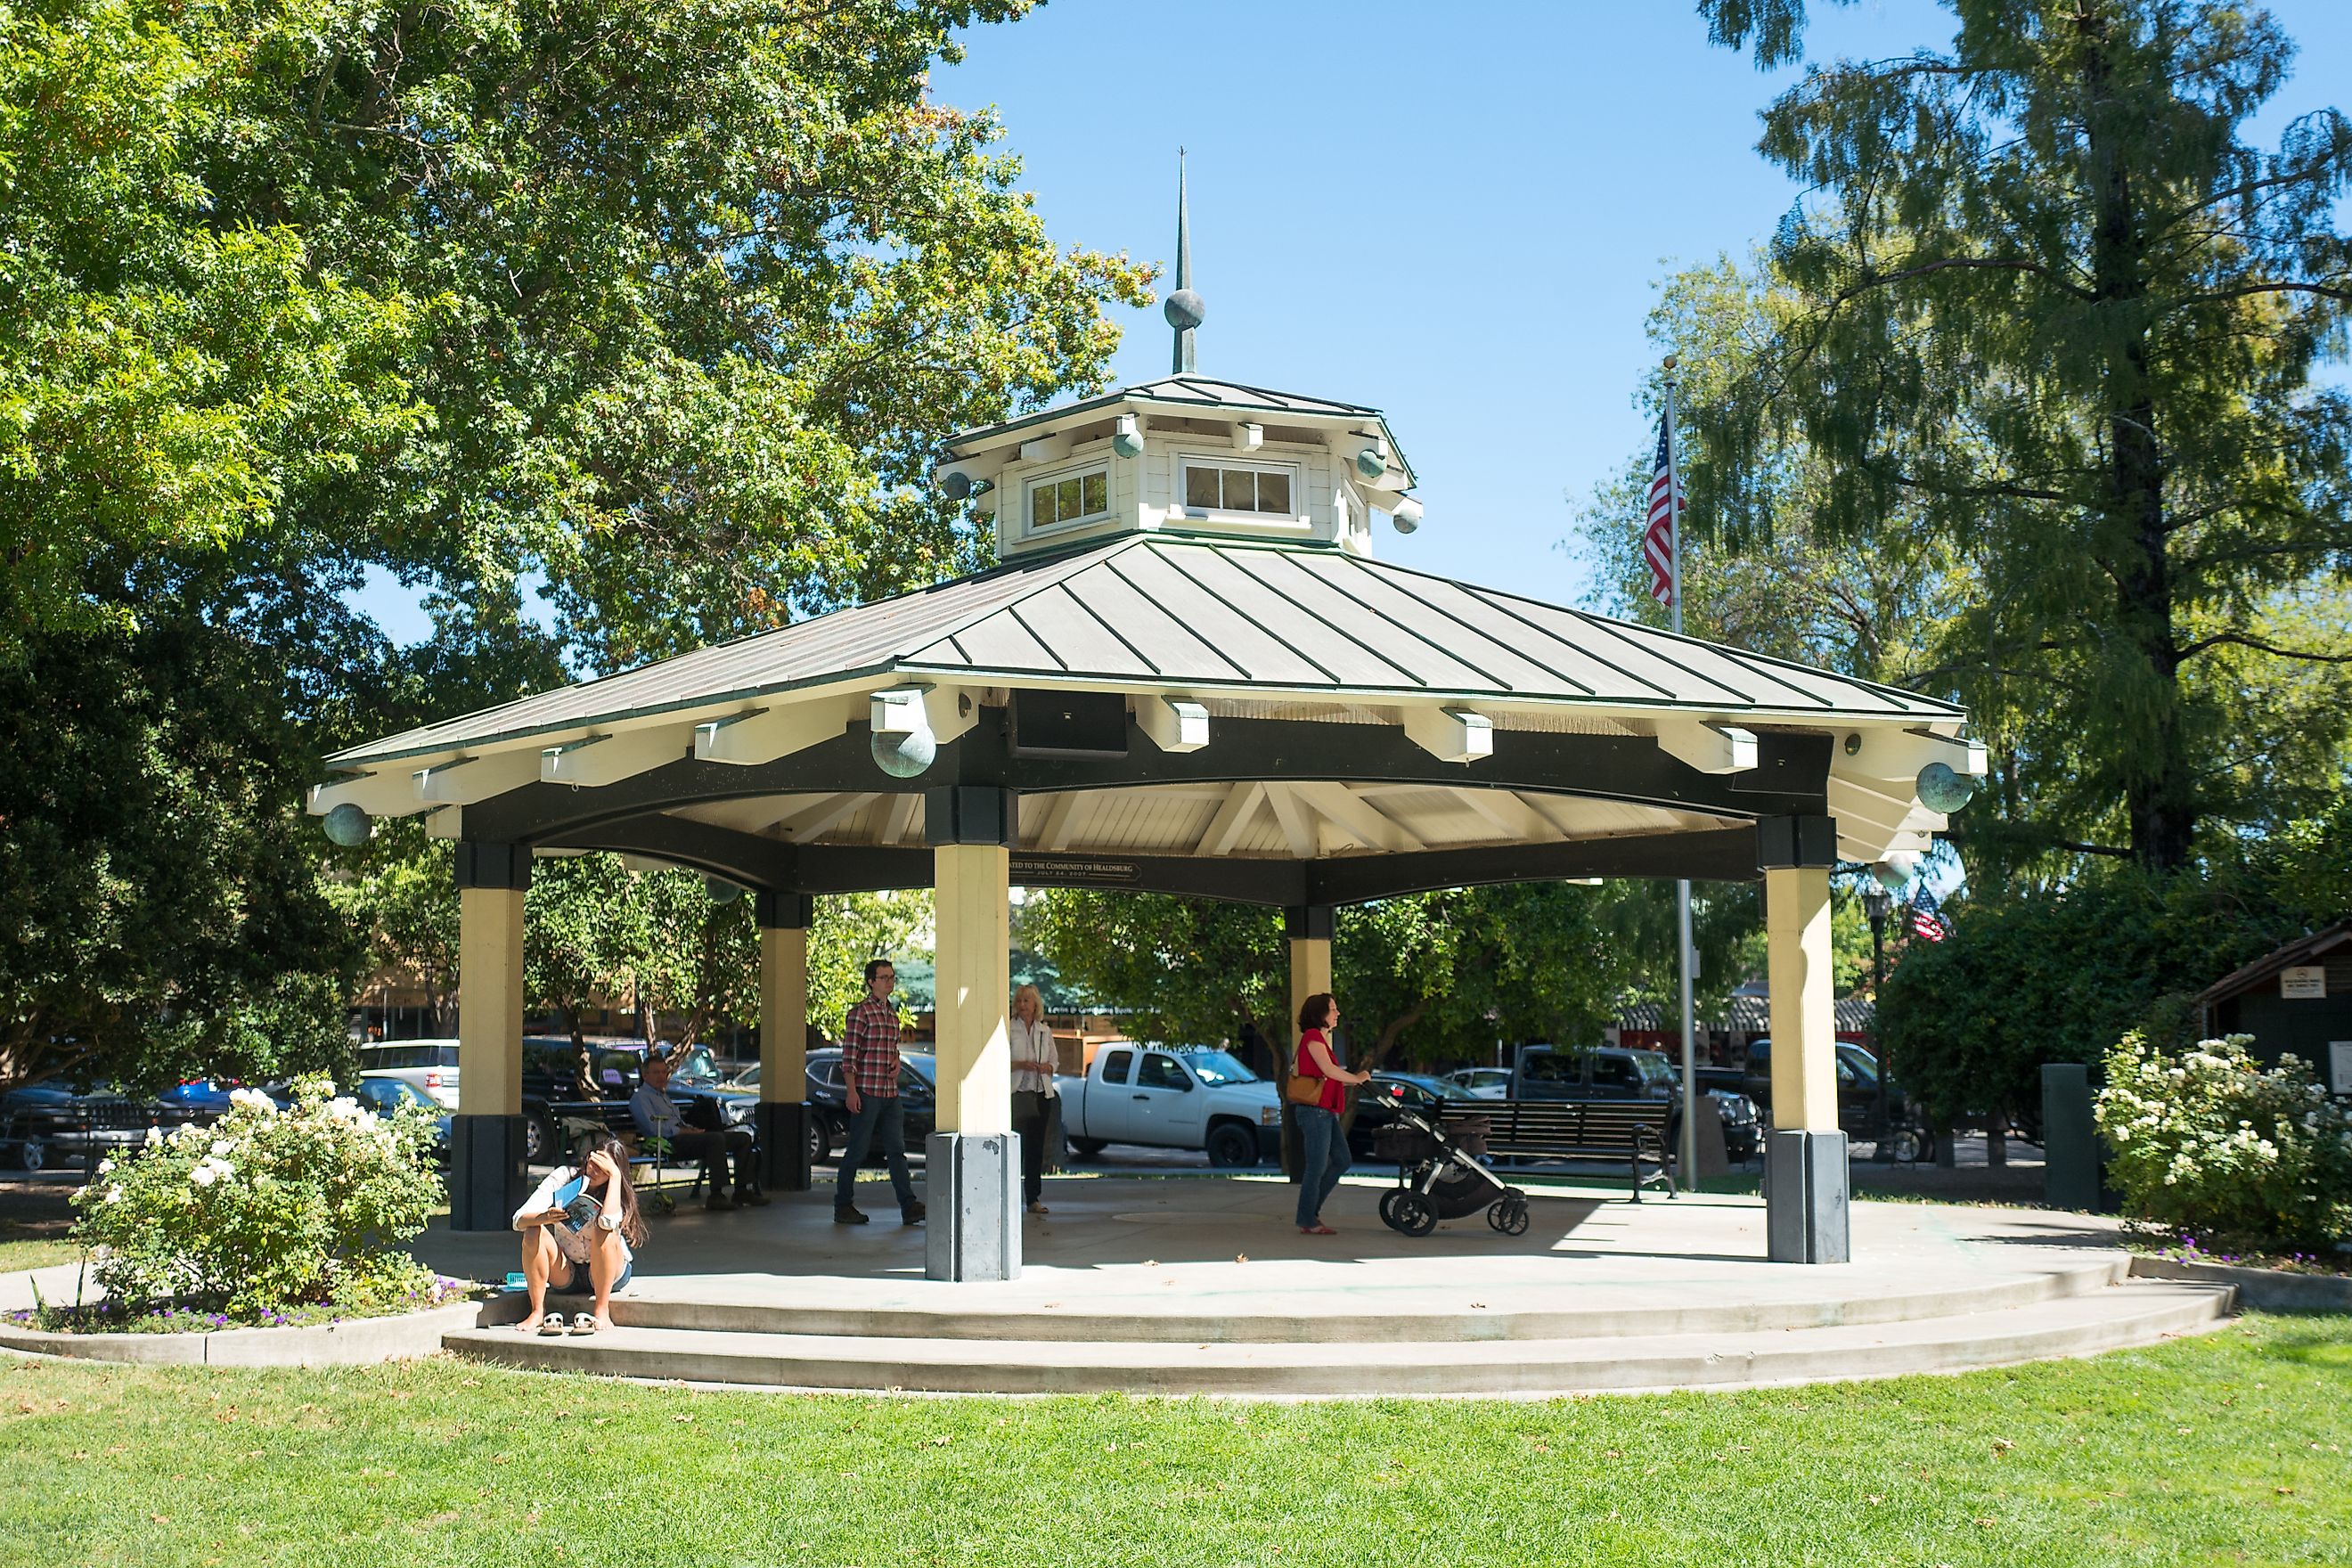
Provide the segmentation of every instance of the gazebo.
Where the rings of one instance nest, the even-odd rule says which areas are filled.
[[[993,523],[1000,566],[932,587],[415,729],[338,753],[310,809],[382,817],[430,811],[429,832],[457,840],[463,995],[452,1224],[501,1229],[520,1194],[523,900],[535,855],[609,849],[693,868],[753,890],[761,933],[760,1131],[772,1185],[805,1188],[805,935],[812,894],[931,886],[937,890],[938,1128],[929,1144],[929,1275],[945,1279],[1011,1279],[1020,1268],[1022,1223],[1007,1052],[1009,889],[1015,886],[1148,889],[1283,908],[1294,1002],[1329,986],[1333,909],[1427,889],[1597,876],[1764,882],[1768,914],[1776,1129],[1767,1155],[1771,1257],[1832,1262],[1847,1257],[1846,1153],[1836,1116],[1830,924],[1832,867],[1917,855],[1946,819],[1916,797],[1923,768],[1983,773],[1959,709],[1908,692],[1381,563],[1370,552],[1375,513],[1417,527],[1414,474],[1380,411],[1203,377],[1190,369],[1199,300],[1182,288],[1170,301],[1178,369],[1168,377],[960,435],[945,446],[937,480]]]

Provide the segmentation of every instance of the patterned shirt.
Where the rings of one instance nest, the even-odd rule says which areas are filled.
[[[869,997],[854,1006],[846,1016],[843,1046],[843,1066],[845,1079],[864,1096],[895,1098],[898,1092],[900,1026],[895,1006],[887,1000]]]

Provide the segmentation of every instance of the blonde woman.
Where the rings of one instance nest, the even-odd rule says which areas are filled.
[[[1024,1195],[1028,1213],[1043,1215],[1050,1212],[1042,1201],[1042,1177],[1045,1147],[1055,1111],[1056,1053],[1051,1031],[1044,1020],[1042,997],[1035,984],[1023,984],[1012,1001],[1010,1026],[1013,1125],[1021,1141]]]

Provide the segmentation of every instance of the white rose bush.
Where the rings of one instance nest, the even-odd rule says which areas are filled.
[[[231,1109],[212,1127],[182,1126],[167,1135],[151,1128],[144,1148],[100,1164],[99,1177],[77,1196],[77,1238],[92,1247],[93,1270],[110,1300],[127,1305],[173,1304],[217,1312],[230,1321],[272,1321],[292,1308],[335,1306],[364,1313],[434,1289],[436,1278],[402,1250],[444,1197],[433,1161],[436,1119],[421,1106],[379,1116],[316,1077],[297,1080],[293,1108],[282,1110],[260,1090],[236,1090]]]
[[[2247,1053],[2248,1037],[2205,1040],[2187,1051],[2164,1052],[2136,1033],[2126,1036],[2106,1058],[2106,1083],[2096,1101],[2096,1121],[2109,1150],[2111,1177],[2131,1217],[2202,1241],[2261,1251],[2325,1247],[2352,1228],[2352,1110],[2331,1099],[2308,1065],[2290,1054],[2268,1070]]]

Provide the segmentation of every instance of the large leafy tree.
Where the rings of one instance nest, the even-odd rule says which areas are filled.
[[[0,0],[0,542],[13,597],[0,624],[0,675],[55,668],[56,638],[173,622],[229,629],[250,656],[192,668],[173,711],[193,733],[210,705],[232,733],[247,693],[210,689],[277,662],[299,679],[270,684],[299,727],[258,772],[269,793],[223,796],[253,835],[289,816],[320,753],[348,740],[950,574],[982,554],[982,536],[925,484],[929,455],[950,431],[1099,384],[1116,335],[1104,306],[1142,299],[1149,269],[1050,242],[990,118],[935,102],[926,78],[960,27],[1017,18],[1026,0],[737,0],[425,3],[389,9],[333,0],[188,7],[170,0]],[[431,945],[434,906],[397,869],[432,852],[404,838],[334,859],[376,930],[413,953]],[[335,601],[373,567],[427,592],[439,630],[425,649],[397,653]],[[117,952],[101,921],[70,954],[85,994],[181,951]],[[173,852],[214,902],[241,898],[232,861],[184,843],[121,841],[85,853]],[[82,830],[70,809],[28,795],[8,826],[62,844]],[[284,973],[329,977],[345,962],[336,932],[310,950],[269,949]],[[27,736],[68,724],[68,693],[30,686]],[[547,583],[556,629],[543,637],[519,610],[534,574]],[[320,983],[318,1023],[338,1013],[340,983]],[[40,752],[0,755],[0,773],[22,772]],[[36,901],[12,879],[0,899]]]
[[[2332,595],[2352,558],[2352,402],[2312,375],[2341,345],[2352,258],[2335,210],[2352,167],[2352,123],[2330,108],[2294,120],[2274,150],[2252,146],[2243,127],[2284,82],[2293,47],[2266,13],[2188,0],[1948,0],[1958,31],[1949,51],[1816,67],[1766,111],[1762,152],[1812,189],[1772,242],[1771,266],[1796,302],[1721,395],[1690,412],[1709,460],[1693,470],[1694,514],[1736,538],[1765,536],[1777,524],[1789,453],[1801,447],[1817,480],[1805,495],[1813,536],[1835,546],[1929,537],[1965,555],[1978,584],[1940,661],[1948,687],[2053,765],[2035,804],[2048,839],[2167,869],[2188,863],[2208,816],[2259,817],[2209,759],[2231,739],[2226,690],[2278,667],[2352,659]],[[1802,0],[1700,0],[1717,38],[1778,65],[1801,52]],[[2341,734],[2342,704],[2323,702],[2322,767]]]

